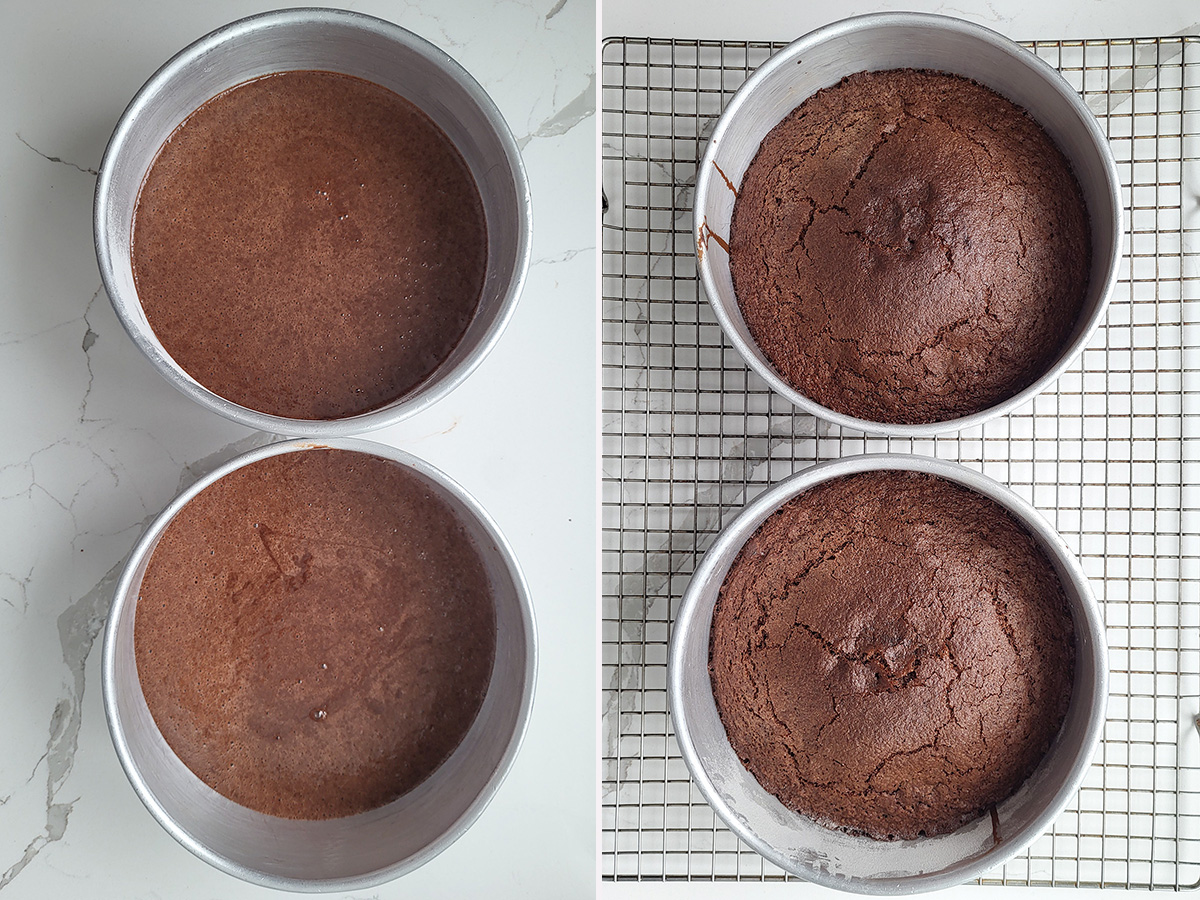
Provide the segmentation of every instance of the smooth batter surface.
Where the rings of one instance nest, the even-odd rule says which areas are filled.
[[[730,244],[731,269],[738,302],[755,341],[783,377],[800,392],[834,411],[873,421],[922,424],[970,415],[1019,393],[1055,363],[1079,316],[1088,282],[1091,234],[1080,190],[1061,151],[1023,110],[986,88],[961,77],[912,69],[855,74],[809,98],[767,135],[743,179],[733,213]]]
[[[716,703],[733,748],[758,781],[787,806],[824,824],[881,839],[908,838],[950,832],[1010,796],[1034,770],[1060,728],[1072,693],[1075,631],[1060,581],[1030,536],[998,504],[936,476],[880,471],[843,477],[811,488],[770,516],[744,546],[722,585],[713,620],[710,671]]]
[[[333,73],[300,71],[267,76],[230,89],[205,103],[172,134],[151,166],[138,199],[133,228],[133,265],[138,294],[152,329],[170,355],[196,380],[222,397],[258,411],[301,419],[330,419],[374,409],[400,397],[426,379],[460,341],[478,305],[486,264],[486,229],[480,195],[463,159],[445,134],[420,110],[391,91],[363,80]]]
[[[379,457],[342,450],[310,450],[271,457],[237,470],[198,494],[169,525],[153,554],[137,602],[134,647],[139,677],[151,713],[171,748],[196,775],[224,796],[261,812],[289,818],[320,819],[350,815],[382,805],[416,787],[450,755],[472,725],[487,690],[495,651],[495,611],[480,557],[449,507],[415,476]]]

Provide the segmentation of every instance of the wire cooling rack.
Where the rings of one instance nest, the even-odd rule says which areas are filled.
[[[798,413],[747,368],[722,335],[696,279],[691,210],[695,169],[717,115],[749,74],[783,44],[627,39],[608,40],[603,49],[603,476],[603,669],[602,876],[607,879],[784,880],[787,876],[736,839],[715,816],[691,780],[676,746],[666,703],[666,666],[671,624],[691,572],[724,523],[766,487],[817,461],[863,452],[908,451],[958,460],[1011,486],[1045,514],[1080,558],[1103,605],[1111,663],[1111,698],[1101,747],[1074,802],[1027,852],[983,877],[984,883],[1183,888],[1200,882],[1200,353],[1200,38],[1160,38],[1027,44],[1079,90],[1109,136],[1120,171],[1130,227],[1118,285],[1105,323],[1081,358],[1051,389],[1013,414],[980,427],[928,440],[872,438]]]

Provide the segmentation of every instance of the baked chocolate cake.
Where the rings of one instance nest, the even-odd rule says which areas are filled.
[[[488,688],[495,651],[495,610],[482,559],[451,509],[420,478],[388,460],[358,452],[317,449],[271,456],[228,474],[193,498],[167,527],[149,562],[136,607],[134,642],[139,680],[152,716],[170,747],[198,777],[227,798],[265,814],[298,819],[322,819],[351,815],[383,805],[417,786],[448,758],[470,729]]]
[[[375,409],[405,395],[432,374],[460,342],[478,307],[487,261],[486,225],[480,194],[463,158],[445,133],[415,105],[377,84],[332,72],[296,71],[262,77],[235,87],[207,101],[179,126],[160,150],[141,187],[133,223],[132,260],[138,296],[153,332],[173,359],[199,383],[228,400],[260,412],[301,419],[335,419]]]
[[[1080,189],[1063,154],[1028,113],[989,89],[957,75],[907,69],[854,74],[810,97],[768,134],[742,180],[731,223],[730,263],[737,300],[753,338],[780,374],[795,389],[831,410],[871,421],[912,424],[947,420],[973,414],[1019,393],[1054,364],[1079,318],[1089,279],[1090,228]]]
[[[747,542],[723,582],[713,617],[709,667],[714,696],[733,749],[757,780],[785,805],[825,825],[890,841],[951,832],[1011,796],[1037,767],[1060,728],[1071,696],[1075,650],[1073,622],[1060,580],[1033,538],[997,503],[951,482],[925,474],[883,471],[844,476],[812,487],[773,513]]]

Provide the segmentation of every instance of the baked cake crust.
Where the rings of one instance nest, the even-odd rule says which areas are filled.
[[[1061,726],[1071,695],[1075,652],[1073,623],[1059,578],[1029,534],[998,504],[972,491],[931,475],[886,471],[845,476],[810,488],[769,517],[749,540],[725,577],[714,613],[710,653],[710,674],[715,699],[732,747],[758,781],[785,805],[826,825],[881,839],[909,839],[952,831],[1009,797],[1035,769]]]
[[[1089,278],[1091,233],[1080,190],[1064,156],[1029,114],[992,91],[963,77],[908,69],[854,74],[810,97],[768,134],[742,180],[731,223],[730,264],[737,300],[753,338],[784,379],[804,395],[837,412],[872,421],[913,424],[947,420],[975,413],[1017,394],[1053,365],[1079,317]]]

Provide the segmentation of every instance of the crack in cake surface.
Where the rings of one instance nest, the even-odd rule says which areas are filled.
[[[1024,111],[985,88],[960,77],[914,70],[854,74],[809,98],[765,138],[741,183],[730,227],[730,268],[738,303],[753,338],[784,380],[828,409],[871,420],[914,424],[970,415],[1018,393],[1048,369],[1067,340],[1082,308],[1090,263],[1090,232],[1082,197],[1067,162],[1040,127]],[[971,326],[948,329],[956,321]]]
[[[938,478],[910,473],[876,472],[838,478],[808,490],[767,519],[745,545],[722,585],[713,620],[710,673],[716,704],[734,750],[757,779],[786,805],[823,823],[882,839],[949,832],[1009,796],[1033,771],[1060,727],[1070,697],[1074,652],[1073,625],[1060,582],[1034,540],[1002,509],[986,498]]]

